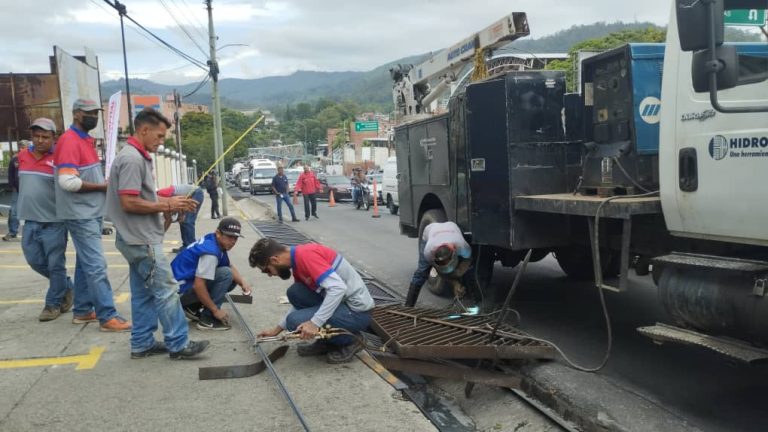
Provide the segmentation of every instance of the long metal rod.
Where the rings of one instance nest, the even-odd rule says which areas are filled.
[[[261,356],[262,360],[267,367],[275,382],[296,416],[302,425],[305,431],[309,432],[310,429],[303,415],[277,373],[271,361],[267,355],[256,341],[256,337],[237,308],[228,293],[226,298],[230,306],[234,311],[249,338],[252,345],[257,353]]]
[[[114,7],[116,8],[119,14],[120,19],[122,42],[122,46],[124,66],[124,70],[126,85],[126,96],[128,116],[128,126],[129,134],[133,135],[134,131],[133,126],[132,105],[128,71],[124,26],[124,16],[126,13],[126,6],[116,1]]]

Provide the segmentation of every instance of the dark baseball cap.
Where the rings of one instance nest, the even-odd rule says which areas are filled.
[[[80,98],[76,100],[73,104],[73,112],[78,110],[87,112],[97,110],[103,110],[98,102],[91,99]]]
[[[241,233],[241,225],[240,221],[232,217],[228,217],[221,220],[218,226],[217,230],[226,235],[231,236],[245,238]]]

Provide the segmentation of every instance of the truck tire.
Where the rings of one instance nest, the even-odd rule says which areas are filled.
[[[594,279],[594,274],[591,251],[589,247],[570,247],[556,250],[554,255],[564,273],[571,279],[584,281]],[[608,251],[601,251],[601,264],[604,277],[615,276],[620,272],[620,259],[618,254],[613,254]]]
[[[391,215],[397,215],[399,208],[399,207],[393,204],[393,201],[390,195],[387,195],[387,207]]]
[[[436,271],[432,270],[426,284],[430,292],[438,296],[444,297],[448,297],[452,296],[452,288],[450,284],[444,282],[442,278],[438,275]],[[433,209],[425,212],[422,216],[419,224],[418,237],[421,240],[423,232],[427,225],[434,223],[438,223],[447,221],[447,217],[442,209]]]

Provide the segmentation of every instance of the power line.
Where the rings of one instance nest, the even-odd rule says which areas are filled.
[[[126,13],[121,14],[138,27],[158,41],[163,45],[175,53],[203,70],[208,71],[208,69],[205,63],[187,54],[173,46],[149,30]],[[115,0],[113,0],[114,4],[108,0],[104,0],[105,3],[119,11],[118,5],[120,4]]]
[[[171,52],[176,53],[166,46],[142,32],[135,26],[129,23],[128,28],[138,35],[145,39],[152,44],[161,48],[169,50]],[[165,70],[151,73],[132,73],[132,75],[150,75],[154,73],[158,73],[171,71],[181,69],[189,66],[189,64],[185,64],[180,66]],[[108,9],[96,0],[90,0],[90,2],[94,4],[103,10],[110,15],[112,15],[112,10]],[[200,66],[194,63],[192,64],[199,67]],[[186,57],[185,60],[190,61]]]
[[[178,27],[193,43],[200,51],[204,55],[202,56],[207,56],[207,54],[201,46],[192,36],[186,29],[182,23],[176,16],[168,5],[164,0],[160,0],[161,5],[163,6],[171,17],[176,23]]]
[[[197,87],[189,93],[181,97],[186,98],[193,95],[203,87],[210,79],[210,75],[206,75],[203,80],[199,83]]]
[[[170,0],[173,5],[187,18],[187,21],[191,23],[191,28],[196,31],[198,35],[200,35],[203,40],[207,40],[208,36],[204,26],[195,15],[193,11],[186,2],[182,0],[182,4],[186,7],[182,8],[175,0]],[[191,15],[192,19],[188,19]],[[191,21],[195,21],[194,23]],[[186,13],[189,12],[189,14]]]

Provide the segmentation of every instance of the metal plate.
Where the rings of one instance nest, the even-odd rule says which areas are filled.
[[[657,342],[674,342],[702,347],[706,348],[726,356],[749,363],[768,360],[768,351],[735,340],[703,334],[693,331],[664,324],[658,323],[654,326],[642,327],[637,329],[639,333]]]
[[[208,367],[203,367],[199,368],[199,380],[229,379],[230,378],[241,378],[253,376],[263,372],[266,368],[266,363],[262,360],[251,364],[241,365],[220,366]],[[267,357],[273,362],[285,355],[289,347],[287,345],[283,345],[270,352]]]
[[[425,359],[432,358],[455,359],[550,359],[555,358],[556,352],[551,346],[529,338],[526,334],[508,325],[502,325],[493,341],[489,340],[496,317],[455,315],[449,311],[392,305],[374,308],[371,324],[371,328],[385,341],[385,347],[391,346],[400,357]]]

